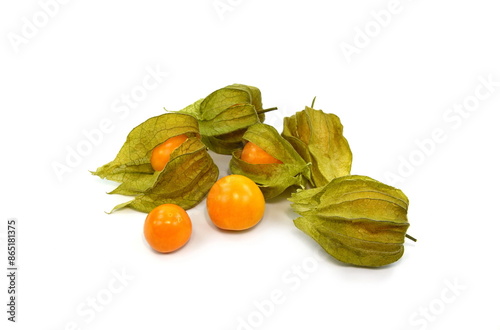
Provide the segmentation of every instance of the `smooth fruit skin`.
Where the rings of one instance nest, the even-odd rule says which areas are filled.
[[[207,198],[207,208],[209,216],[213,223],[218,227],[225,230],[244,230],[253,227],[262,219],[265,209],[265,199],[259,187],[250,179],[241,175],[229,175],[218,180],[213,186],[209,192]]]
[[[155,147],[152,152],[150,161],[152,166],[155,171],[162,171],[170,159],[171,153],[178,147],[186,140],[188,139],[188,135],[182,134],[168,139],[164,142]]]
[[[247,163],[256,164],[282,164],[283,162],[277,159],[252,142],[247,142],[244,147],[241,153],[241,159]]]
[[[186,244],[190,238],[192,231],[192,224],[189,216],[184,209],[174,204],[163,204],[153,209],[147,216],[144,225],[144,236],[149,245],[155,250],[162,253],[172,252],[180,248]]]

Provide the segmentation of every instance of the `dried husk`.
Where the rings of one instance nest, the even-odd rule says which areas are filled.
[[[337,178],[322,187],[299,191],[290,198],[293,210],[302,216],[294,220],[295,226],[311,237],[335,258],[343,262],[359,266],[378,267],[390,264],[400,259],[404,252],[404,243],[407,230],[409,226],[407,215],[409,201],[405,194],[400,190],[365,176],[351,175]]]
[[[127,207],[143,212],[149,212],[156,207],[163,204],[175,204],[185,209],[189,209],[197,205],[206,195],[218,178],[219,170],[208,153],[206,147],[199,138],[194,137],[188,139],[172,152],[170,160],[162,171],[158,171],[149,177],[149,187],[135,196],[133,200],[117,205],[111,212]],[[122,183],[113,193],[121,193],[122,190],[129,191],[134,189],[138,183],[136,180]],[[141,189],[145,186],[141,185]]]
[[[271,126],[264,124],[255,124],[248,128],[243,136],[243,140],[253,142],[269,154],[283,163],[281,164],[251,164],[246,162],[241,159],[241,149],[235,150],[230,163],[230,169],[233,174],[240,174],[248,177],[254,181],[260,188],[265,198],[270,199],[279,195],[289,187],[293,186],[304,187],[310,177],[310,171],[309,166],[286,140]]]
[[[343,127],[338,116],[308,107],[304,110],[300,111],[290,117],[284,118],[284,126],[282,136],[289,141],[305,161],[311,163],[311,183],[313,187],[319,187],[329,183],[332,179],[350,174],[352,159],[352,154],[347,140],[343,135]]]
[[[198,120],[203,142],[214,152],[222,154],[230,154],[236,149],[242,147],[243,143],[242,137],[246,129],[250,126],[254,124],[263,122],[265,118],[265,112],[273,109],[263,109],[262,104],[261,93],[258,88],[251,86],[239,84],[233,84],[217,90],[206,97],[179,111],[179,112],[191,114]]]
[[[198,126],[198,121],[191,115],[180,113],[168,113],[148,119],[130,132],[124,144],[113,161],[99,168],[91,174],[122,183],[110,194],[119,194],[136,197],[132,200],[119,205],[112,210],[128,207],[144,212],[148,212],[156,206],[167,203],[174,203],[186,209],[193,207],[201,201],[218,177],[218,169],[208,153],[206,147],[201,141]],[[182,134],[188,135],[188,139],[171,153],[170,160],[162,171],[155,171],[151,165],[150,160],[152,150],[157,146],[170,138]]]

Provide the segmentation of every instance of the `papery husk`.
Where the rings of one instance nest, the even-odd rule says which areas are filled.
[[[179,112],[191,114],[198,120],[203,141],[212,151],[222,154],[230,154],[235,150],[242,147],[243,143],[242,136],[246,129],[254,124],[264,122],[265,118],[265,112],[276,109],[263,109],[262,104],[261,93],[259,89],[255,87],[241,84],[233,84],[217,90],[206,97],[179,111]]]
[[[139,211],[148,212],[158,205],[169,203],[177,204],[185,209],[193,207],[202,200],[218,177],[218,169],[209,154],[206,147],[201,140],[197,119],[190,115],[182,113],[168,113],[148,119],[134,128],[128,135],[124,144],[113,161],[99,168],[91,174],[122,183],[109,194],[119,194],[136,197],[132,200],[114,207],[113,211],[126,207],[132,208]],[[171,153],[170,160],[162,171],[155,171],[150,162],[151,153],[154,148],[168,139],[183,134],[189,138]]]
[[[331,181],[332,179],[350,174],[352,159],[352,153],[346,138],[343,135],[343,127],[338,116],[308,107],[304,110],[300,111],[290,117],[284,118],[284,126],[282,136],[293,145],[295,149],[305,161],[311,163],[311,183],[313,187],[320,187]]]
[[[409,202],[407,196],[400,190],[365,176],[350,175],[337,178],[322,187],[299,191],[290,198],[293,210],[302,216],[294,220],[295,226],[311,237],[331,255],[338,260],[352,265],[371,267],[378,267],[394,263],[403,256],[406,232],[409,226],[407,215]]]
[[[231,173],[243,175],[248,177],[254,181],[260,188],[265,198],[270,199],[279,195],[289,187],[295,186],[304,188],[310,176],[310,171],[309,166],[286,140],[271,126],[264,124],[255,124],[247,129],[243,136],[243,140],[253,142],[269,154],[283,163],[281,164],[251,164],[246,162],[241,159],[241,149],[234,151],[230,164]]]

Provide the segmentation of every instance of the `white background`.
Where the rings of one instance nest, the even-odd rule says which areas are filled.
[[[390,1],[293,1],[221,0],[231,9],[221,13],[215,9],[213,0],[179,1],[72,1],[48,9],[53,16],[46,15],[38,1],[5,1],[0,5],[1,41],[0,82],[1,142],[1,263],[6,270],[6,219],[17,218],[19,223],[18,323],[7,322],[7,276],[0,280],[2,329],[345,329],[500,329],[499,270],[498,159],[500,87],[499,9],[494,1],[401,1],[382,27],[372,15],[390,7]],[[284,197],[268,203],[264,219],[252,230],[242,233],[227,233],[216,229],[207,218],[204,202],[188,212],[193,220],[193,235],[185,248],[164,256],[153,252],[142,239],[145,214],[126,209],[108,216],[105,212],[127,197],[105,194],[116,186],[87,172],[113,159],[131,129],[149,117],[183,107],[232,82],[260,87],[265,107],[280,107],[267,121],[281,130],[282,118],[304,108],[316,95],[316,107],[340,116],[354,156],[353,171],[400,187],[410,197],[410,234],[418,238],[418,243],[407,241],[403,258],[393,265],[379,269],[356,268],[336,262],[293,225],[294,215]],[[85,132],[95,131],[104,119],[113,126],[59,179],[52,166],[66,163],[69,152],[88,142]],[[168,74],[137,103],[125,109],[121,97],[139,89],[150,68]],[[462,117],[450,110],[467,100],[474,107]],[[214,156],[222,175],[227,174],[228,156]],[[357,52],[346,58],[340,47],[357,42]],[[481,84],[481,78],[497,83],[490,93]],[[372,36],[364,39],[358,32],[368,27]],[[399,181],[389,182],[388,172],[401,176]],[[426,155],[419,149],[416,140],[428,148]],[[484,98],[474,105],[477,89]],[[441,131],[440,141],[428,142]],[[26,26],[36,21],[35,31]]]

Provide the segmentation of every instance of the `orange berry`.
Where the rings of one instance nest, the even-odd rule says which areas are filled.
[[[155,171],[159,171],[163,170],[166,165],[169,161],[172,152],[181,145],[184,141],[188,139],[188,136],[184,134],[175,136],[168,139],[164,142],[155,147],[152,152],[150,160],[152,166]]]
[[[241,154],[241,160],[242,160],[248,163],[255,164],[282,164],[283,162],[277,159],[255,144],[251,142],[247,142],[244,147]]]
[[[192,224],[189,216],[184,209],[177,205],[173,204],[163,204],[153,209],[147,216],[144,225],[144,236],[149,245],[155,250],[162,253],[166,253],[174,251],[180,248],[186,244],[190,238],[192,231]]]
[[[253,227],[262,219],[265,209],[265,201],[262,193],[258,186],[250,179],[241,175],[229,175],[218,180],[212,187],[207,196],[207,208],[210,219],[217,227],[227,230],[244,230]]]

